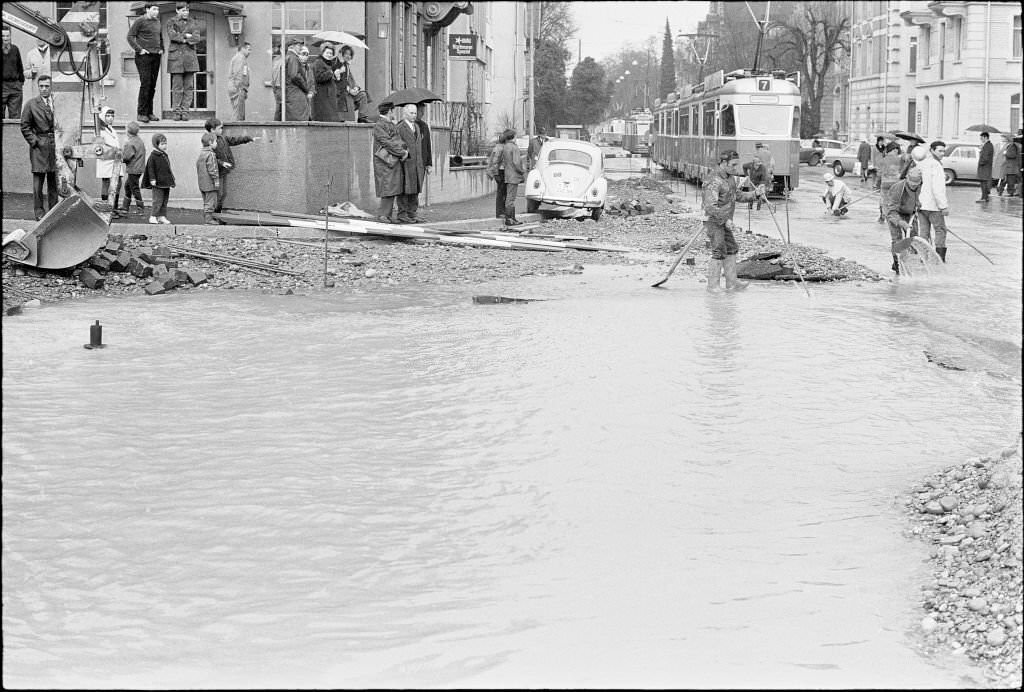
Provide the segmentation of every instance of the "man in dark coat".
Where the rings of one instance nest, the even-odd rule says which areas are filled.
[[[869,167],[871,160],[871,147],[866,139],[862,139],[858,148],[858,152],[857,157],[861,167],[860,176],[860,180],[863,182],[867,180]]]
[[[417,217],[418,205],[418,196],[425,188],[425,172],[423,154],[422,134],[416,123],[417,109],[416,104],[407,104],[402,107],[402,119],[397,126],[398,132],[405,144],[409,155],[401,164],[403,175],[403,191],[398,200],[398,220],[402,223],[419,223],[423,220]]]
[[[33,188],[35,219],[39,219],[58,202],[56,152],[54,126],[55,122],[52,93],[52,84],[50,76],[44,74],[37,78],[38,95],[27,102],[22,113],[20,129],[30,147],[30,163],[33,175]],[[47,201],[45,206],[43,200],[43,189],[44,179],[47,187]]]
[[[375,220],[387,223],[394,223],[391,217],[396,197],[403,194],[403,178],[401,161],[408,157],[408,150],[405,143],[399,134],[395,123],[390,116],[391,106],[386,104],[378,105],[379,117],[373,127],[373,169],[376,195],[382,200]]]
[[[170,43],[168,54],[168,72],[171,77],[171,106],[174,113],[173,120],[189,120],[188,114],[193,102],[194,74],[200,70],[195,46],[201,39],[199,26],[189,15],[189,3],[178,1],[176,5],[176,16],[167,22],[167,32]]]
[[[416,123],[420,131],[422,138],[422,152],[425,172],[426,176],[430,174],[433,160],[432,151],[431,131],[426,119],[426,104],[418,104]]]
[[[311,112],[310,106],[311,94],[314,86],[308,77],[306,68],[309,52],[299,39],[292,39],[289,43],[285,59],[285,106],[284,121],[309,121]]]
[[[977,173],[980,182],[982,195],[980,199],[975,201],[978,203],[988,202],[990,193],[994,158],[994,148],[990,140],[990,135],[986,132],[982,132],[980,136],[982,144],[979,154]]]

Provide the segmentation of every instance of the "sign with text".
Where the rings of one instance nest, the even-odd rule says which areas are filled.
[[[477,58],[477,45],[476,41],[477,37],[475,34],[448,34],[448,55],[449,59],[462,59],[471,60]]]

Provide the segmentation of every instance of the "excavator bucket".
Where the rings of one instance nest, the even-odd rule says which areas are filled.
[[[34,229],[19,238],[11,234],[4,239],[3,254],[13,261],[42,269],[63,269],[75,266],[92,256],[107,240],[110,219],[94,209],[91,198],[81,192],[72,194],[61,201],[42,217]]]

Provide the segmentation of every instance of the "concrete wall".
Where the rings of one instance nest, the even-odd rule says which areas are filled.
[[[323,206],[326,192],[324,185],[333,173],[330,202],[350,201],[371,213],[379,202],[374,190],[371,153],[372,125],[352,123],[301,123],[247,122],[225,124],[225,134],[231,136],[250,135],[258,139],[253,143],[232,147],[237,169],[229,178],[228,205],[232,207],[316,214]],[[171,206],[201,208],[195,168],[203,128],[199,122],[161,122],[143,126],[140,135],[150,152],[152,134],[159,131],[167,136],[169,153],[177,184],[171,193]],[[448,165],[448,129],[432,128],[433,172],[428,178],[428,188],[420,197],[421,204],[444,203],[479,197],[493,192],[495,184],[486,177],[482,168],[450,169]],[[18,120],[3,120],[2,137],[3,148],[2,189],[6,192],[30,193],[32,189],[32,179],[28,161],[28,146],[21,134]],[[92,195],[99,195],[99,182],[95,176],[95,159],[87,159],[84,167],[78,169],[78,185]],[[122,134],[124,123],[115,120],[115,127]],[[86,143],[91,141],[91,133],[82,138]],[[144,197],[148,202],[150,192],[143,190]]]

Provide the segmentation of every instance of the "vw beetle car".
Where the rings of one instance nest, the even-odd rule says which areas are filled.
[[[599,147],[588,142],[566,139],[550,139],[541,147],[536,167],[530,171],[526,179],[525,192],[527,212],[536,212],[542,203],[585,209],[590,210],[591,216],[597,222],[603,211],[607,194],[607,181],[603,175],[603,155]]]

